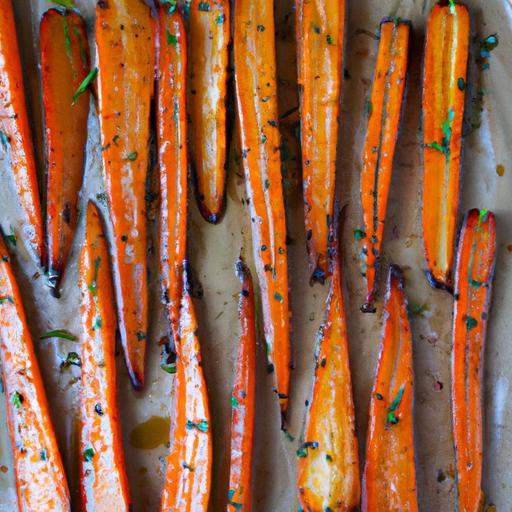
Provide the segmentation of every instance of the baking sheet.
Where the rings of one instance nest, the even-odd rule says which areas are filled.
[[[348,23],[337,185],[341,203],[348,205],[344,241],[344,264],[350,354],[361,456],[364,450],[368,406],[382,323],[382,292],[376,315],[364,315],[358,310],[364,296],[364,284],[359,273],[357,248],[351,232],[360,226],[359,177],[364,130],[364,103],[371,84],[377,48],[374,35],[383,16],[400,16],[413,21],[412,46],[407,101],[395,162],[384,246],[385,261],[403,265],[408,296],[418,313],[411,318],[414,340],[418,483],[421,511],[446,511],[454,509],[454,463],[451,439],[449,377],[452,298],[446,292],[430,290],[422,272],[424,264],[420,234],[420,204],[421,176],[419,132],[420,74],[425,20],[434,2],[430,0],[348,0]],[[510,91],[512,63],[512,8],[508,0],[471,0],[475,38],[469,87],[468,133],[465,142],[462,212],[472,207],[493,209],[497,215],[498,247],[495,285],[486,352],[485,390],[485,466],[483,486],[489,503],[501,511],[512,510],[512,409],[509,405],[512,353],[510,344],[512,293],[512,161],[509,145],[512,122]],[[257,415],[254,461],[254,510],[278,512],[297,510],[295,486],[295,453],[311,384],[315,335],[322,319],[326,287],[309,285],[305,248],[296,122],[296,114],[282,120],[285,189],[288,215],[291,296],[295,368],[292,375],[289,428],[294,441],[280,433],[278,408],[272,392],[272,377],[266,374],[263,345],[258,346]],[[230,391],[237,338],[237,294],[240,288],[233,272],[234,261],[240,252],[253,264],[246,198],[236,147],[231,150],[226,217],[218,227],[206,224],[199,215],[193,196],[189,208],[189,254],[198,298],[194,301],[198,312],[205,373],[210,394],[214,440],[214,465],[211,511],[223,511],[227,494],[230,403]],[[146,389],[140,394],[131,389],[121,353],[118,357],[118,379],[124,446],[135,511],[158,511],[167,449],[172,377],[159,369],[159,339],[165,334],[154,262],[154,203],[148,208],[153,237],[149,242],[151,307]],[[78,333],[77,255],[84,236],[82,222],[76,237],[61,300],[51,297],[40,269],[35,266],[20,242],[14,260],[48,393],[55,426],[68,473],[75,509],[79,510],[77,487],[77,407],[79,369],[60,372],[59,365],[69,352],[80,348],[74,343],[62,340],[38,340],[39,335],[56,327]],[[39,16],[53,3],[40,0],[14,0],[22,47],[22,55],[33,114],[34,134],[42,176],[43,168],[37,44]],[[297,105],[296,87],[293,0],[277,0],[276,11],[280,109],[282,114]],[[0,512],[16,510],[11,456],[5,425],[5,409],[3,399],[0,406]],[[97,119],[92,108],[85,179],[80,206],[103,191]],[[4,231],[16,230],[16,210],[6,168],[6,155],[0,152],[0,221]],[[476,61],[479,38],[495,33],[499,35],[499,45],[492,53],[489,70],[481,71]],[[75,1],[85,16],[93,42],[94,0]]]

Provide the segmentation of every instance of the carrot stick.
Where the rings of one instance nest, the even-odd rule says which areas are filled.
[[[142,0],[107,0],[96,3],[96,37],[99,71],[98,99],[103,161],[107,193],[113,230],[113,263],[120,334],[129,373],[134,387],[139,390],[144,384],[144,367],[147,327],[147,290],[145,190],[148,162],[149,122],[154,83],[155,49],[154,45],[155,25],[150,9]]]
[[[283,418],[288,404],[290,370],[290,330],[288,294],[288,276],[285,215],[281,177],[280,139],[278,128],[273,2],[266,0],[256,3],[249,0],[238,0],[235,5],[234,24],[234,53],[237,109],[239,117],[242,155],[252,228],[253,248],[262,300],[263,318],[269,371],[276,373],[276,388]]]
[[[413,424],[413,379],[412,340],[407,311],[407,304],[404,288],[402,273],[398,266],[391,266],[389,270],[387,294],[385,308],[386,312],[377,371],[370,404],[370,417],[366,450],[366,463],[364,471],[362,508],[363,512],[396,510],[405,511],[418,511],[417,500]]]
[[[367,290],[366,302],[361,309],[365,312],[375,312],[373,301],[376,288],[376,275],[381,252],[388,198],[392,173],[394,155],[403,104],[408,58],[410,21],[384,19],[381,23],[378,54],[370,102],[367,103],[368,126],[363,154],[363,162],[361,178],[361,196],[363,215],[363,230],[357,230],[354,235],[361,240],[361,260],[362,274],[366,278]]]
[[[191,123],[190,136],[190,147],[192,164],[195,172],[197,194],[200,211],[207,221],[216,224],[221,220],[225,204],[224,198],[227,160],[226,106],[229,56],[228,47],[230,40],[230,5],[229,0],[204,1],[192,0],[190,4],[189,19],[190,56],[189,61],[189,110]]]
[[[242,284],[239,302],[239,322],[240,326],[239,345],[235,369],[235,378],[231,400],[232,409],[231,420],[231,444],[230,473],[227,511],[232,512],[239,510],[250,512],[252,496],[251,486],[253,457],[252,456],[254,432],[255,390],[255,327],[254,294],[251,273],[241,258],[237,261],[236,268],[237,274]]]
[[[88,40],[84,20],[79,14],[66,10],[50,9],[43,15],[40,27],[41,73],[46,134],[47,186],[47,218],[46,223],[48,251],[48,274],[51,285],[57,287],[64,269],[77,223],[78,213],[77,209],[78,197],[82,181],[87,130],[87,121],[89,109],[89,94],[87,90],[73,101],[73,96],[90,72]]]
[[[80,310],[82,334],[81,339],[80,436],[80,482],[83,510],[88,511],[103,510],[128,511],[131,504],[128,487],[128,483],[124,467],[124,460],[116,399],[115,341],[117,324],[107,242],[102,227],[99,212],[93,204],[89,203],[87,210],[86,239],[80,255],[79,286],[81,293]]]
[[[455,281],[452,364],[452,400],[453,428],[456,459],[457,505],[460,512],[479,511],[483,509],[484,496],[481,487],[483,460],[483,362],[487,322],[489,311],[496,250],[496,231],[494,215],[486,210],[473,209],[467,214],[462,227],[458,246]]]
[[[1,145],[9,160],[13,185],[17,193],[22,213],[21,229],[23,237],[27,242],[29,247],[42,262],[43,256],[43,232],[40,201],[34,152],[26,104],[22,70],[20,59],[16,28],[11,0],[0,0],[0,139]]]
[[[439,3],[434,6],[427,25],[427,30],[424,63],[423,94],[423,149],[424,171],[423,194],[423,235],[427,266],[427,276],[432,286],[452,290],[452,272],[459,200],[462,135],[469,43],[470,19],[467,7],[462,4],[443,5]]]
[[[9,262],[9,254],[0,235],[0,359],[2,371],[2,381],[6,398],[8,426],[13,456],[19,512],[37,512],[49,510],[70,511],[70,498],[63,466],[56,441],[42,379],[23,308],[21,295]]]

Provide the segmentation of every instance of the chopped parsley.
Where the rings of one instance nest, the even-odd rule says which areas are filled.
[[[186,428],[189,430],[195,428],[202,432],[206,433],[209,429],[209,425],[207,421],[208,420],[202,420],[197,423],[194,422],[190,420],[188,420],[186,424]]]
[[[94,450],[91,446],[90,448],[85,449],[83,453],[83,458],[84,456],[85,461],[90,462],[94,456],[95,454]]]
[[[16,391],[12,394],[11,399],[11,403],[18,409],[20,409],[24,400],[24,398],[22,394],[17,391]]]

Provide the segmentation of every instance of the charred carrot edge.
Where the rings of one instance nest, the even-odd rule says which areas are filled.
[[[218,0],[214,2],[204,2],[197,0],[192,0],[189,9],[189,22],[188,26],[189,42],[189,110],[191,126],[190,139],[191,162],[194,169],[199,209],[206,221],[216,224],[221,220],[224,211],[227,156],[227,111],[226,106],[228,75],[230,32],[230,0]]]
[[[185,29],[182,16],[176,9],[169,14],[169,7],[162,3],[157,10],[159,14],[157,104],[157,132],[160,185],[159,246],[159,261],[163,298],[167,308],[173,336],[177,335],[182,290],[181,285],[183,281],[182,272],[186,251],[187,205],[187,171],[186,118],[186,90],[187,46]]]
[[[252,469],[253,460],[252,456],[254,432],[256,351],[254,291],[250,271],[241,258],[236,263],[236,271],[242,285],[239,301],[239,323],[240,327],[239,344],[235,370],[235,378],[231,400],[232,411],[231,422],[230,473],[227,510],[234,512],[238,510],[249,512],[251,508],[252,493],[251,489]]]
[[[312,280],[323,282],[329,274],[328,241],[329,227],[333,217],[338,133],[338,125],[344,44],[345,18],[345,0],[329,0],[319,3],[306,0],[296,0],[298,61],[298,80],[300,95],[302,159],[306,236]]]
[[[338,222],[334,222],[330,229],[331,241],[332,274],[329,292],[326,302],[324,321],[318,333],[315,357],[316,362],[312,393],[307,411],[303,439],[298,451],[298,476],[297,483],[301,505],[305,511],[343,510],[347,511],[358,510],[361,496],[358,445],[355,429],[355,417],[349,360],[339,247],[336,234]]]
[[[37,173],[29,121],[28,117],[23,78],[15,21],[11,0],[0,0],[0,141],[7,156],[10,164],[13,183],[16,189],[23,216],[21,234],[23,239],[27,241],[30,248],[42,262],[44,257],[43,230]]]
[[[90,71],[90,54],[85,22],[79,14],[66,10],[50,9],[43,14],[40,27],[41,70],[46,140],[47,180],[47,211],[46,228],[47,250],[47,267],[50,284],[56,289],[63,273],[77,223],[78,214],[77,205],[83,174],[85,148],[87,137],[87,125],[90,93],[86,89],[74,102],[72,98]]]
[[[118,410],[116,401],[116,372],[115,349],[117,323],[107,241],[103,229],[98,209],[90,202],[87,208],[86,233],[85,242],[80,255],[79,272],[79,287],[81,291],[80,309],[81,325],[81,377],[80,400],[80,483],[83,511],[105,510],[128,511],[131,503],[125,470]]]
[[[367,296],[362,308],[362,312],[375,312],[374,299],[378,266],[382,246],[388,198],[392,174],[395,145],[397,140],[403,103],[408,61],[410,26],[410,22],[399,19],[383,19],[380,25],[380,35],[376,67],[370,101],[366,105],[368,124],[363,154],[363,161],[361,177],[361,198],[363,214],[363,229],[355,231],[355,238],[361,240],[361,271],[367,285]]]
[[[197,322],[193,304],[187,288],[187,274],[183,271],[183,292],[179,325],[179,336],[175,346],[177,355],[173,414],[171,423],[170,452],[167,458],[167,468],[162,496],[161,511],[182,511],[207,512],[211,485],[212,439],[208,396],[201,363],[200,345],[197,336]]]
[[[282,414],[284,418],[288,403],[291,356],[286,235],[286,226],[281,174],[280,141],[278,123],[273,4],[272,0],[263,0],[257,4],[249,0],[236,1],[234,19],[234,55],[237,111],[239,118],[242,155],[252,228],[253,249],[262,300],[263,317],[269,372],[275,372],[276,387]]]
[[[144,384],[144,367],[147,327],[147,277],[146,250],[147,232],[145,208],[145,187],[148,164],[149,126],[154,83],[155,47],[155,24],[149,7],[141,0],[110,0],[97,2],[96,11],[96,40],[99,72],[98,79],[98,96],[103,165],[113,233],[112,247],[114,276],[118,311],[120,335],[130,376],[134,387],[139,390]]]
[[[415,455],[413,425],[413,374],[412,339],[407,312],[407,301],[405,296],[402,272],[399,267],[391,265],[389,271],[384,326],[376,375],[370,403],[370,416],[366,450],[366,462],[364,470],[362,508],[363,512],[369,512],[377,510],[399,510],[418,511],[416,487]]]
[[[459,512],[479,511],[483,509],[484,495],[481,486],[483,459],[483,381],[483,369],[487,322],[490,305],[492,281],[494,272],[496,248],[496,232],[495,219],[492,212],[473,209],[467,214],[463,223],[458,246],[455,281],[455,290],[452,361],[452,407],[453,427],[456,462],[457,502]]]
[[[427,267],[426,273],[431,286],[451,290],[453,286],[452,279],[459,200],[462,135],[470,30],[470,19],[467,7],[461,4],[444,5],[439,3],[434,6],[427,25],[423,78],[423,158],[424,170],[423,193],[423,236]]]
[[[0,235],[0,359],[2,371],[2,380],[6,398],[7,420],[13,456],[19,511],[31,511],[54,510],[70,511],[70,498],[63,466],[51,420],[43,383],[23,307],[21,295],[9,262],[9,254]]]

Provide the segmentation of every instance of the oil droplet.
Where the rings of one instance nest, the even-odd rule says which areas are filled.
[[[503,164],[498,164],[496,167],[496,171],[497,175],[501,177],[504,176],[505,172],[505,168]]]
[[[130,435],[130,443],[134,448],[147,450],[154,449],[161,445],[165,445],[169,442],[170,420],[168,417],[152,416],[146,421],[136,426],[132,431]]]

